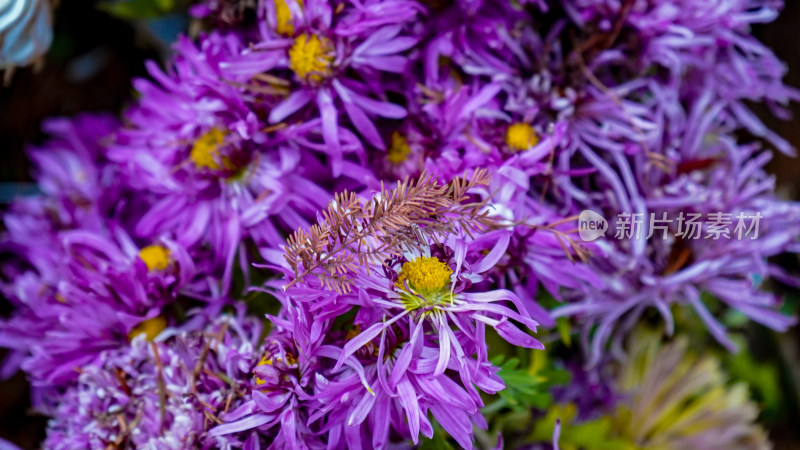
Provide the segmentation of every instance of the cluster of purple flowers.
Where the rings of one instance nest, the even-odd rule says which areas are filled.
[[[171,339],[159,342],[149,342],[144,335],[135,337],[127,348],[100,352],[97,362],[82,368],[76,382],[60,394],[58,403],[50,403],[45,399],[44,412],[60,419],[51,421],[45,447],[59,449],[119,447],[179,449],[190,448],[215,448],[233,444],[260,447],[257,433],[245,433],[223,441],[201,431],[220,420],[220,416],[244,403],[255,381],[248,381],[250,370],[257,363],[262,338],[260,321],[252,318],[226,316],[209,323],[203,331],[179,334]]]
[[[52,417],[45,445],[56,449],[131,445],[154,448],[382,448],[432,437],[437,424],[464,448],[473,446],[473,428],[488,425],[481,412],[485,397],[506,387],[489,357],[488,332],[516,347],[543,349],[533,333],[565,316],[578,328],[588,364],[620,354],[623,340],[648,308],[660,313],[672,334],[674,304],[692,307],[718,341],[733,349],[724,328],[702,299],[705,294],[771,328],[784,331],[794,320],[778,313],[779,299],[760,288],[764,278],[797,283],[767,258],[800,249],[800,205],[779,199],[765,167],[772,147],[791,154],[791,146],[764,126],[747,105],[763,101],[780,117],[800,93],[782,84],[784,65],[750,34],[749,26],[774,19],[781,2],[764,0],[666,1],[563,0],[419,2],[415,0],[262,0],[252,12],[255,21],[230,22],[231,2],[209,0],[191,11],[216,28],[193,39],[180,38],[165,69],[149,63],[150,78],[133,81],[139,96],[120,121],[96,114],[46,122],[50,140],[30,151],[41,195],[16,200],[4,214],[2,293],[16,309],[0,326],[0,345],[10,350],[1,370],[5,377],[22,368],[32,383],[36,407]],[[583,209],[611,218],[619,214],[744,213],[763,216],[758,239],[683,240],[645,238],[581,242],[575,231]],[[384,189],[408,177],[449,194],[478,177],[484,169],[492,181],[471,186],[464,201],[476,204],[481,216],[441,217],[400,190]],[[298,266],[286,255],[290,232],[329,222],[335,211],[354,233],[374,228],[350,246],[320,245]],[[280,311],[262,321],[244,311],[250,302],[280,303]],[[344,190],[357,193],[358,215],[337,204]],[[408,208],[379,223],[385,205],[403,205]],[[555,309],[538,301],[545,293],[559,302]],[[347,234],[339,226],[325,228],[327,234]],[[389,238],[386,229],[409,240]]]

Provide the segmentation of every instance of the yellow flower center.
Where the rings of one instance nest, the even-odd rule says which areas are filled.
[[[266,355],[261,358],[257,366],[273,365],[273,361],[272,358]],[[292,354],[286,352],[286,364],[290,366],[296,364],[297,360]],[[262,385],[266,382],[257,376],[256,375],[255,380],[257,385]],[[277,357],[277,361],[280,362],[282,361],[282,357]]]
[[[399,164],[407,160],[411,151],[407,139],[399,132],[395,131],[392,135],[391,147],[388,150],[388,158],[391,163],[395,164]]]
[[[346,335],[346,340],[350,340],[357,336],[362,331],[359,325],[355,324],[352,328],[349,329]]]
[[[163,331],[167,326],[167,320],[161,316],[157,316],[157,317],[143,321],[131,330],[128,336],[129,340],[131,340],[141,334],[145,334],[146,340],[151,341]]]
[[[440,291],[450,283],[450,277],[453,273],[449,266],[435,257],[418,257],[403,264],[400,275],[396,283],[398,287],[405,289],[404,281],[407,281],[409,286],[415,291],[419,293],[432,293]]]
[[[291,11],[286,2],[286,0],[274,0],[276,12],[277,25],[276,30],[278,33],[285,36],[289,36],[294,34],[294,27],[292,21]],[[302,7],[304,6],[302,0],[298,0],[297,3]]]
[[[537,144],[539,139],[532,126],[526,123],[515,123],[508,127],[506,134],[506,142],[510,149],[517,151],[525,150]]]
[[[262,358],[256,366],[272,365],[273,363],[272,359],[267,357],[266,355],[262,357]],[[258,385],[262,385],[266,382],[265,381],[257,377],[255,377],[256,384]]]
[[[333,45],[329,39],[315,35],[301,34],[295,40],[289,51],[290,67],[301,79],[317,81],[321,81],[326,76],[330,74],[329,67],[334,58],[333,53]]]
[[[145,263],[149,271],[166,269],[169,264],[170,250],[160,245],[151,245],[140,250],[139,255],[140,259]]]
[[[231,164],[229,159],[225,157],[221,158],[221,166],[219,159],[219,146],[224,143],[224,140],[227,133],[219,128],[213,127],[197,139],[193,145],[190,156],[192,160],[197,167],[206,168],[217,170],[224,168],[230,169]]]

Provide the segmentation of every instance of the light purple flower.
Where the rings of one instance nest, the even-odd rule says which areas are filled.
[[[63,449],[105,446],[110,442],[119,445],[126,443],[138,447],[154,447],[167,449],[237,447],[258,448],[260,440],[255,434],[243,433],[221,437],[207,433],[216,423],[214,419],[240,405],[249,391],[250,370],[258,362],[261,322],[250,318],[223,316],[207,326],[202,332],[182,333],[177,330],[168,330],[164,333],[170,336],[159,342],[149,342],[142,337],[134,339],[129,347],[106,351],[100,354],[97,362],[82,369],[77,383],[62,394],[59,402],[46,412],[51,415],[45,444],[46,448]]]

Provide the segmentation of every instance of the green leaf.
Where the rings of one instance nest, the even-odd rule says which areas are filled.
[[[531,408],[544,409],[548,408],[552,402],[552,397],[549,391],[549,387],[558,384],[566,384],[571,377],[566,370],[558,370],[550,367],[540,368],[545,362],[534,361],[528,369],[519,368],[520,361],[516,358],[512,358],[502,364],[503,357],[500,355],[492,359],[493,364],[500,366],[498,374],[506,384],[506,388],[498,393],[503,403],[492,403],[489,412],[493,412],[507,406],[514,410],[520,411],[527,410]]]
[[[773,362],[757,360],[750,351],[744,351],[747,347],[745,342],[743,338],[737,342],[743,350],[734,354],[727,353],[722,355],[726,368],[734,380],[746,382],[755,398],[761,403],[764,411],[773,414],[780,409],[784,398],[781,388],[779,367]]]
[[[748,323],[749,319],[745,314],[740,311],[733,309],[729,309],[723,314],[722,320],[723,324],[728,328],[741,327]]]
[[[543,418],[539,419],[529,437],[530,442],[552,442],[556,420],[560,418],[562,427],[559,439],[560,448],[567,450],[579,449],[590,450],[632,450],[637,449],[632,443],[612,436],[611,423],[610,417],[606,416],[572,425],[577,413],[577,408],[572,404],[559,404],[552,407]]]
[[[558,331],[562,341],[568,348],[571,347],[571,332],[569,320],[565,317],[559,317],[556,322],[556,327]]]

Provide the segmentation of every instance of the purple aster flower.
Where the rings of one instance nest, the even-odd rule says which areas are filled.
[[[422,325],[409,320],[409,330],[404,323],[392,328],[357,352],[355,357],[349,360],[344,370],[332,369],[333,374],[318,377],[315,384],[316,394],[314,398],[322,403],[314,417],[319,417],[330,440],[343,440],[350,447],[385,448],[400,437],[418,443],[420,433],[429,438],[434,434],[430,415],[464,448],[472,447],[472,426],[486,428],[486,423],[480,413],[481,402],[477,389],[491,394],[505,388],[503,383],[496,373],[498,369],[468,357],[463,367],[451,363],[447,372],[440,375],[433,374],[440,349],[436,342],[423,336]],[[340,357],[340,349],[334,346],[323,346],[320,353],[334,361]],[[360,381],[362,369],[371,388],[366,389]],[[464,372],[470,373],[470,381],[464,381]],[[466,352],[474,351],[467,345]],[[357,326],[349,334],[358,330]]]
[[[131,213],[125,189],[114,182],[121,170],[106,160],[103,138],[116,128],[116,122],[104,116],[80,116],[72,120],[51,120],[44,126],[54,137],[42,147],[30,150],[35,166],[34,174],[44,194],[16,200],[4,218],[6,230],[0,243],[3,251],[13,255],[2,264],[2,292],[16,309],[0,330],[0,345],[13,349],[3,366],[3,376],[9,376],[21,366],[37,385],[60,385],[74,379],[78,369],[94,360],[101,351],[126,345],[129,337],[141,331],[153,336],[168,322],[161,314],[161,307],[181,296],[207,302],[198,304],[213,314],[224,302],[210,285],[204,263],[198,267],[183,246],[167,237],[156,237],[137,243],[128,234],[124,216]],[[197,325],[197,319],[184,324],[187,329]]]
[[[192,278],[193,265],[186,252],[173,243],[145,248],[139,253],[128,254],[114,241],[83,231],[62,232],[59,237],[63,258],[59,263],[61,267],[57,282],[49,286],[34,282],[34,273],[28,273],[8,290],[14,295],[9,297],[17,307],[14,315],[3,324],[0,339],[3,345],[21,352],[21,366],[29,375],[34,383],[41,385],[59,385],[75,379],[82,367],[93,363],[102,351],[127,346],[128,340],[143,332],[153,339],[168,323],[161,310],[167,302],[174,301],[182,282]]]
[[[15,199],[4,218],[6,228],[3,240],[5,248],[11,250],[20,249],[20,255],[30,260],[41,273],[54,270],[58,263],[38,263],[37,258],[51,252],[53,242],[47,240],[59,231],[76,229],[97,230],[102,228],[101,214],[115,206],[120,194],[120,188],[109,183],[116,175],[114,169],[107,165],[104,146],[110,134],[118,128],[118,121],[106,114],[83,114],[72,119],[54,118],[44,122],[41,129],[51,137],[42,146],[28,148],[28,153],[33,163],[33,175],[43,196]]]
[[[321,440],[333,448],[372,446],[381,449],[405,439],[418,443],[420,433],[430,437],[434,431],[428,413],[463,446],[471,446],[473,425],[487,427],[478,409],[484,405],[479,392],[494,393],[505,386],[488,358],[485,336],[487,325],[515,345],[541,349],[543,345],[516,325],[521,324],[534,331],[537,324],[511,291],[483,289],[484,276],[505,253],[511,231],[499,230],[480,243],[463,230],[479,230],[486,221],[479,212],[482,204],[465,203],[472,188],[487,183],[484,172],[476,172],[470,181],[457,179],[447,188],[439,187],[437,181],[428,177],[384,191],[359,214],[364,227],[379,229],[410,219],[429,226],[407,237],[408,247],[384,261],[357,257],[355,253],[369,255],[371,246],[389,238],[373,236],[364,239],[370,244],[347,246],[332,253],[330,261],[319,255],[306,258],[306,252],[332,245],[318,243],[327,236],[321,227],[334,227],[343,235],[359,232],[339,223],[361,200],[346,193],[336,197],[336,203],[323,214],[307,238],[301,229],[290,239],[284,263],[276,267],[288,275],[289,284],[280,289],[275,281],[265,287],[285,305],[279,316],[270,318],[277,327],[267,340],[267,351],[254,373],[256,384],[252,400],[224,417],[225,422],[211,433],[225,435],[254,429],[278,443],[316,448]],[[449,214],[453,221],[440,224],[423,219],[430,207],[439,219]],[[423,244],[425,236],[439,236],[435,244]],[[451,189],[451,205],[439,189]],[[330,277],[351,278],[350,287]],[[272,263],[280,263],[268,249],[265,254]],[[417,218],[409,208],[418,208]],[[323,273],[338,264],[331,274]]]
[[[502,232],[484,258],[473,261],[465,258],[478,252],[469,252],[469,244],[460,238],[441,247],[433,245],[426,253],[411,252],[389,265],[384,276],[377,276],[379,268],[373,268],[371,273],[361,272],[356,276],[356,283],[359,287],[353,298],[316,298],[311,309],[325,308],[327,302],[344,302],[375,310],[365,314],[364,322],[370,325],[346,344],[338,364],[376,337],[383,335],[393,324],[408,315],[417,326],[429,325],[434,331],[441,346],[434,374],[442,374],[454,356],[458,365],[464,364],[464,354],[462,346],[467,340],[478,349],[479,354],[485,355],[483,337],[486,324],[495,329],[503,338],[516,345],[531,348],[543,348],[540,343],[517,328],[511,321],[520,322],[535,332],[537,323],[531,318],[517,297],[509,291],[469,292],[469,287],[482,281],[481,273],[491,269],[505,252],[510,232]],[[458,338],[453,331],[453,327],[460,331]],[[519,312],[507,307],[512,304]]]
[[[342,110],[353,127],[370,145],[385,150],[385,144],[374,122],[374,116],[397,120],[407,113],[402,106],[388,99],[391,82],[384,82],[383,73],[397,76],[404,73],[408,64],[406,52],[418,42],[406,29],[420,10],[419,4],[406,0],[347,2],[335,10],[327,1],[311,0],[300,3],[290,0],[264,2],[260,20],[261,40],[229,65],[231,71],[240,75],[257,78],[264,72],[269,72],[271,78],[263,78],[267,83],[285,75],[291,88],[287,96],[269,112],[269,120],[272,124],[300,120],[308,124],[308,132],[321,133],[334,176],[342,173],[344,151],[359,151],[360,143],[357,148],[347,143],[348,132],[343,126]]]
[[[471,446],[472,424],[487,427],[479,412],[482,402],[477,389],[490,393],[496,392],[505,386],[492,365],[469,357],[481,351],[466,338],[459,347],[465,354],[460,363],[450,360],[446,372],[435,374],[441,346],[427,331],[425,321],[402,320],[349,356],[341,347],[360,336],[361,327],[375,321],[359,311],[347,330],[333,325],[337,319],[334,310],[347,312],[353,306],[347,304],[318,312],[293,304],[292,295],[299,292],[305,293],[321,288],[299,284],[289,289],[286,296],[278,292],[273,292],[286,303],[280,316],[270,318],[277,328],[266,340],[265,353],[255,370],[252,399],[223,417],[226,422],[211,431],[216,436],[255,430],[275,446],[326,448],[362,447],[384,448],[402,438],[418,442],[419,432],[431,438],[433,429],[428,412],[464,446]],[[463,334],[455,329],[454,338]]]
[[[704,218],[716,213],[730,214],[732,228],[716,240],[707,223],[694,231],[684,225],[681,231],[672,223],[670,233],[682,232],[685,237],[661,239],[659,232],[645,245],[646,227],[639,239],[598,243],[604,257],[594,259],[595,266],[605,275],[607,289],[584,292],[576,303],[557,309],[554,316],[579,314],[583,320],[600,324],[593,338],[593,354],[598,355],[605,340],[614,332],[620,339],[645,308],[653,307],[663,314],[670,334],[673,327],[668,305],[676,301],[693,307],[715,337],[728,348],[734,348],[721,326],[701,299],[701,293],[707,293],[763,324],[783,331],[795,321],[774,311],[781,301],[760,289],[761,280],[782,272],[765,261],[768,257],[788,251],[797,251],[795,243],[800,230],[797,225],[800,205],[776,199],[772,193],[774,185],[762,170],[770,154],[758,152],[758,145],[737,146],[731,138],[721,135],[717,143],[703,146],[698,155],[700,161],[709,161],[710,166],[701,168],[695,163],[699,159],[675,157],[678,172],[671,174],[649,172],[651,178],[640,177],[641,185],[653,184],[642,192],[632,190],[631,184],[620,192],[638,196],[645,213],[676,218],[699,214]],[[758,234],[737,238],[736,217],[753,217],[757,214],[761,217]],[[586,207],[600,207],[608,217],[620,210],[615,204],[601,203]],[[622,170],[628,167],[626,160],[618,159]],[[605,176],[618,176],[609,170]]]
[[[306,311],[286,306],[279,317],[268,316],[275,328],[265,340],[260,359],[252,371],[251,396],[237,408],[222,416],[223,423],[211,430],[211,435],[222,436],[249,431],[254,431],[274,448],[326,448],[325,441],[319,429],[310,418],[318,403],[311,396],[314,384],[321,376],[322,370],[318,358],[323,338],[321,324]],[[341,448],[337,440],[332,439],[329,444],[335,448]],[[287,300],[277,292],[273,292],[282,302]],[[361,373],[362,383],[367,383]]]
[[[593,259],[593,268],[603,280],[604,287],[567,293],[575,303],[558,309],[554,316],[569,315],[581,318],[586,336],[598,324],[592,339],[593,362],[600,357],[606,341],[612,334],[621,338],[646,308],[654,307],[666,318],[668,332],[673,332],[669,305],[674,302],[691,305],[723,344],[732,348],[721,326],[700,299],[704,291],[764,324],[780,330],[789,326],[793,321],[773,311],[780,301],[761,291],[759,281],[779,271],[763,262],[768,256],[795,250],[797,205],[777,200],[772,193],[774,186],[761,168],[770,157],[755,145],[737,143],[732,133],[743,127],[773,142],[781,150],[788,151],[784,144],[758,129],[750,114],[737,103],[746,98],[782,103],[793,97],[792,90],[780,86],[781,71],[773,71],[761,81],[747,79],[756,98],[729,88],[705,75],[713,70],[690,57],[686,60],[691,82],[677,85],[671,80],[641,75],[643,68],[622,55],[631,51],[620,38],[620,48],[601,51],[590,61],[582,61],[594,76],[564,102],[548,102],[546,94],[534,96],[538,104],[551,106],[542,111],[566,131],[555,157],[560,173],[555,176],[554,195],[567,211],[594,210],[612,218],[621,212],[655,217],[718,213],[751,215],[760,212],[766,218],[759,239],[696,240],[647,238],[597,243],[600,255]],[[708,53],[720,64],[758,64],[725,51]],[[706,40],[688,41],[707,50],[714,45]],[[741,21],[728,24],[741,31]],[[689,6],[675,17],[686,17]],[[766,58],[767,51],[759,47],[758,54]]]
[[[784,72],[769,51],[746,35],[746,25],[772,17],[770,6],[761,2],[727,2],[718,6],[688,4],[679,9],[666,2],[630,5],[575,2],[563,4],[569,20],[557,21],[542,37],[523,24],[515,45],[530,49],[531,59],[520,58],[512,45],[500,40],[493,51],[507,53],[510,66],[493,76],[474,71],[486,84],[500,83],[498,116],[508,119],[506,134],[508,149],[521,142],[528,150],[506,158],[495,177],[505,189],[522,191],[527,199],[512,201],[508,195],[494,203],[519,210],[519,204],[531,208],[522,215],[547,224],[536,214],[550,210],[567,217],[589,208],[611,217],[622,211],[642,215],[669,213],[674,218],[681,212],[753,214],[761,208],[775,220],[761,240],[739,242],[729,239],[713,243],[651,242],[641,239],[621,243],[603,242],[596,245],[597,254],[583,275],[573,278],[552,272],[549,267],[529,258],[528,266],[550,276],[548,290],[573,303],[556,310],[555,316],[570,315],[582,319],[587,336],[597,324],[592,340],[593,354],[598,359],[611,332],[621,337],[647,307],[657,308],[671,324],[668,307],[673,301],[693,305],[713,333],[727,346],[723,330],[699,299],[702,291],[708,292],[760,322],[784,330],[792,321],[773,312],[779,302],[759,289],[758,281],[778,271],[761,261],[784,251],[794,251],[796,206],[776,200],[771,193],[772,185],[760,169],[768,157],[748,145],[736,144],[730,135],[741,127],[789,152],[787,144],[767,131],[742,104],[743,100],[763,100],[778,106],[797,96],[779,82]],[[549,148],[531,144],[531,136],[549,136]],[[469,58],[456,60],[460,69],[470,74]],[[730,74],[719,84],[714,74],[721,67]],[[569,37],[569,22],[579,25],[579,33]],[[672,78],[650,75],[664,69],[672,71]],[[653,56],[667,46],[670,57],[662,59]],[[476,133],[486,142],[494,142],[490,133]],[[643,30],[646,19],[659,25]],[[644,41],[640,48],[630,43]]]
[[[781,83],[787,69],[769,49],[751,35],[750,26],[770,22],[776,18],[783,2],[754,0],[710,2],[674,1],[661,1],[624,6],[617,2],[586,2],[578,0],[565,3],[565,9],[579,26],[590,27],[594,24],[608,31],[615,26],[636,37],[642,48],[631,48],[622,40],[604,56],[597,57],[604,63],[621,59],[624,53],[635,52],[640,68],[656,67],[667,70],[668,77],[658,80],[671,91],[670,95],[679,95],[682,99],[700,97],[708,95],[747,130],[755,135],[766,139],[783,152],[792,152],[791,145],[762,124],[745,104],[744,100],[765,102],[780,116],[786,118],[788,113],[779,106],[800,98],[800,92]]]
[[[444,60],[450,60],[467,74],[488,77],[516,72],[517,57],[528,62],[528,57],[520,41],[520,28],[530,24],[530,16],[521,8],[511,2],[502,1],[498,2],[468,0],[456,2],[447,9],[434,17],[429,29],[433,31],[432,35],[426,40],[423,58],[425,71],[424,79],[427,86],[435,85],[442,76],[449,77],[447,66],[440,63]]]
[[[53,300],[54,293],[66,274],[65,262],[69,258],[59,234],[82,229],[86,232],[105,232],[105,223],[101,215],[119,199],[119,189],[108,184],[114,176],[114,170],[106,165],[101,142],[117,127],[117,121],[105,115],[82,115],[72,119],[51,119],[42,126],[52,137],[44,145],[28,150],[34,163],[34,174],[44,195],[15,199],[3,216],[5,229],[0,242],[0,248],[8,257],[2,265],[2,282],[0,286],[5,297],[16,307],[21,308],[20,315],[38,317],[52,314],[44,305]],[[17,327],[16,320],[12,319],[3,340],[3,346],[21,351],[10,353],[2,373],[4,377],[14,373],[23,357],[25,346],[12,329],[19,329],[22,337],[30,334],[39,335],[49,327],[50,320],[25,321]]]
[[[332,439],[344,439],[351,446],[369,445],[383,447],[389,444],[393,433],[416,442],[420,432],[430,437],[433,431],[428,412],[463,446],[471,445],[472,425],[486,426],[478,411],[483,404],[478,390],[494,394],[504,386],[488,359],[485,336],[487,325],[512,344],[532,348],[544,348],[535,338],[518,328],[517,323],[535,331],[537,323],[517,296],[508,290],[491,290],[482,285],[485,273],[493,268],[506,251],[512,231],[498,230],[481,241],[460,230],[471,228],[474,218],[464,217],[459,225],[455,223],[435,241],[426,242],[428,230],[418,227],[412,236],[416,243],[384,261],[360,257],[382,249],[380,241],[398,247],[386,237],[370,236],[363,245],[337,250],[328,264],[339,264],[343,267],[324,277],[302,253],[305,244],[311,249],[326,247],[313,243],[320,231],[312,230],[308,245],[300,234],[293,237],[287,253],[302,261],[308,272],[288,285],[285,293],[288,310],[298,309],[315,321],[309,329],[323,340],[315,355],[320,362],[317,379],[313,383],[313,398],[320,404],[309,419]],[[379,227],[371,222],[379,217],[395,217],[394,207],[403,212],[403,201],[413,202],[414,189],[434,189],[435,181],[424,177],[415,184],[405,184],[391,191],[383,191],[373,210],[377,216],[370,220],[369,212],[363,213],[364,227]],[[355,206],[345,206],[358,200],[337,196],[338,209],[329,209],[322,223],[345,232],[334,223]],[[326,276],[351,277],[352,289],[337,288],[334,293]],[[386,227],[397,227],[405,218],[387,219]],[[293,257],[287,256],[287,261],[297,273],[303,269],[294,266]],[[483,183],[483,174],[474,175],[475,184]],[[430,200],[441,203],[440,194]]]
[[[232,35],[213,34],[201,39],[198,48],[185,38],[176,43],[177,54],[167,75],[151,64],[149,71],[158,84],[140,80],[135,83],[143,97],[126,115],[133,126],[120,131],[110,154],[128,172],[127,185],[142,194],[147,212],[139,215],[134,231],[135,236],[145,239],[167,236],[193,251],[211,250],[201,258],[210,262],[209,271],[215,271],[221,281],[220,292],[227,292],[231,282],[238,252],[242,271],[248,272],[246,242],[254,242],[260,245],[276,245],[283,240],[281,229],[307,225],[305,218],[322,206],[329,195],[309,180],[323,175],[314,172],[321,168],[308,153],[287,145],[272,147],[262,124],[248,101],[269,103],[268,95],[259,100],[244,93],[240,85],[245,81],[229,74],[223,68],[227,62],[241,51],[241,42]]]
[[[169,449],[198,448],[228,448],[233,447],[258,448],[261,441],[254,433],[242,433],[221,437],[212,435],[208,432],[226,412],[238,407],[249,392],[250,370],[258,363],[261,329],[260,321],[242,317],[223,316],[207,326],[202,332],[189,333],[168,329],[164,334],[170,336],[156,343],[138,337],[127,347],[102,352],[95,363],[83,368],[75,386],[68,388],[60,397],[58,403],[45,410],[51,418],[45,443],[46,448],[63,449],[128,445]]]
[[[439,85],[414,88],[409,106],[410,114],[401,127],[392,133],[387,153],[372,152],[371,156],[378,173],[396,179],[418,175],[424,170],[448,180],[477,168],[491,169],[501,164],[504,154],[492,143],[488,142],[478,130],[482,130],[481,118],[498,119],[498,104],[492,101],[501,88],[494,84],[483,85],[477,82],[470,86],[462,85],[458,80],[451,79]]]

